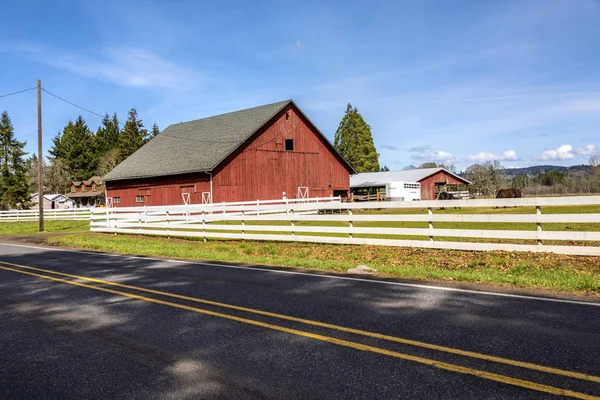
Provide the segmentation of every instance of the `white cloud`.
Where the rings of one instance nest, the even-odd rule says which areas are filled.
[[[592,144],[588,144],[582,148],[577,148],[574,152],[578,155],[585,156],[593,154],[596,148],[596,146]]]
[[[410,158],[414,160],[424,161],[439,162],[445,162],[454,160],[455,158],[451,153],[441,150],[434,150],[429,146],[417,146],[419,147],[414,147],[407,150],[411,153]]]
[[[113,83],[120,86],[185,90],[196,88],[207,79],[198,72],[192,69],[180,66],[149,51],[142,49],[130,47],[117,47],[105,48],[93,57],[79,54],[58,51],[31,45],[21,45],[10,48],[0,49],[0,51],[10,51],[18,54],[23,57],[80,75]]]
[[[488,152],[480,152],[474,155],[470,155],[469,158],[470,161],[478,162],[497,161],[517,161],[518,159],[516,152],[513,150],[509,150],[504,152],[501,154],[495,154]]]
[[[543,160],[549,160],[553,161],[568,160],[572,159],[575,157],[572,146],[565,144],[554,150],[546,150],[541,154],[540,159]]]
[[[584,147],[574,149],[571,145],[565,144],[555,149],[545,150],[539,157],[540,160],[553,161],[557,161],[570,160],[575,158],[579,156],[587,156],[593,154],[596,148],[596,146],[592,144],[585,145]]]

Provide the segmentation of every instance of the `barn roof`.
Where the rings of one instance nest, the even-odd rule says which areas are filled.
[[[355,174],[351,176],[350,183],[350,188],[371,187],[385,186],[386,183],[395,182],[419,182],[432,175],[442,170],[469,185],[471,182],[442,168],[425,168],[423,169],[419,169],[395,171],[376,172]]]
[[[291,100],[279,102],[196,120],[171,125],[112,170],[104,177],[104,181],[110,181],[211,171],[218,166],[221,162],[242,145],[255,133],[285,107],[295,103]],[[336,152],[329,142],[325,140],[332,151]]]
[[[63,202],[68,200],[69,199],[65,196],[61,194],[46,194],[45,193],[44,198],[49,201],[56,201]],[[31,195],[32,200],[35,199],[39,198],[39,193],[35,193]]]

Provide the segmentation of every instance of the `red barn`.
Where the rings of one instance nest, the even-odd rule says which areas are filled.
[[[348,194],[352,168],[337,152],[321,132],[291,100],[280,102],[188,122],[171,125],[120,164],[104,177],[107,198],[113,198],[113,206],[167,205],[194,204],[213,202],[251,201],[282,198],[284,192],[289,199],[297,196],[324,197]]]
[[[351,177],[351,190],[355,193],[364,192],[376,192],[380,190],[388,190],[390,185],[400,183],[405,184],[416,183],[420,183],[420,200],[434,200],[442,192],[448,192],[454,194],[459,197],[468,197],[468,186],[472,183],[457,175],[442,168],[425,168],[411,170],[362,173],[356,174]],[[388,196],[391,200],[395,199]]]

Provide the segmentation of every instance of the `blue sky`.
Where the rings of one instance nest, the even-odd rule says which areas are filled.
[[[0,95],[34,86],[39,77],[45,89],[100,114],[117,112],[123,122],[129,109],[136,106],[147,127],[155,122],[162,128],[178,122],[292,98],[331,140],[348,102],[356,105],[372,128],[381,163],[393,169],[426,161],[451,162],[462,168],[477,162],[499,159],[506,167],[540,164],[570,165],[584,163],[600,150],[600,8],[599,0],[439,1],[325,1],[287,2],[245,1],[106,1],[26,1],[4,3],[0,28]],[[28,142],[27,151],[36,151],[36,91],[0,99],[0,110],[8,110],[19,138]],[[80,111],[45,94],[44,99],[44,146],[47,150],[53,136]],[[81,112],[94,131],[101,118]]]

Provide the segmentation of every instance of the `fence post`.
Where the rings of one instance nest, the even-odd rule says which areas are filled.
[[[260,204],[259,199],[256,200],[257,208],[257,215],[260,215],[260,210],[259,208]]]
[[[294,231],[295,226],[295,222],[292,218],[291,222],[292,230],[292,237],[295,237],[295,229]],[[294,211],[295,210],[291,209],[289,211],[292,216],[294,215]],[[287,198],[286,201],[287,203]]]
[[[428,222],[428,226],[430,230],[432,230],[434,229],[433,224],[433,222],[431,218],[433,214],[432,208],[430,206],[428,209],[428,214],[430,218]],[[434,241],[434,236],[432,235],[429,236],[430,241]]]
[[[140,233],[141,234],[142,215],[142,211],[139,211],[138,214],[138,230]]]
[[[245,240],[245,235],[246,233],[244,227],[245,229],[245,222],[243,218],[242,221],[242,239]],[[246,216],[245,215],[245,211],[243,209],[242,211],[242,217]]]
[[[538,233],[542,232],[542,224],[538,221],[536,225],[537,227],[537,231]],[[541,210],[541,206],[537,205],[539,206],[536,206],[536,213],[537,215],[541,215],[542,214]],[[537,241],[540,246],[542,245],[542,241],[543,240],[539,239]]]
[[[202,211],[202,218],[203,236],[203,241],[206,242],[207,242],[206,231],[205,211],[203,208]]]
[[[170,237],[170,224],[169,211],[167,208],[166,212],[167,224],[167,235],[169,239]]]
[[[352,230],[353,226],[353,222],[351,219],[349,222],[349,228]],[[348,209],[348,212],[351,217],[353,214],[351,209]],[[349,237],[352,239],[353,238],[353,234],[352,231],[349,233]]]

